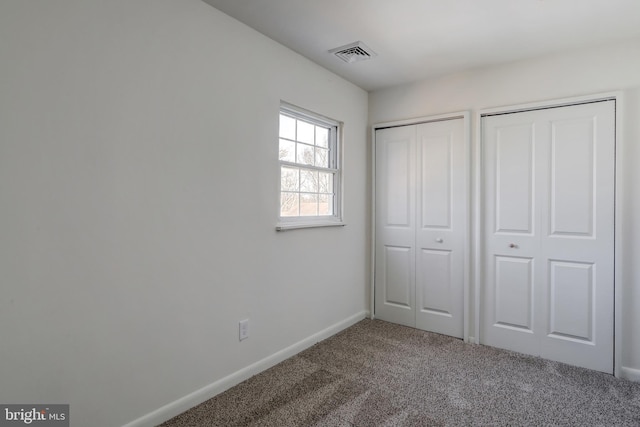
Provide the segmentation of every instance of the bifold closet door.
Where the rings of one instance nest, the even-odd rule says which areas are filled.
[[[415,327],[415,286],[416,182],[416,126],[403,126],[384,129],[376,131],[376,200],[375,289],[375,314],[377,318],[408,326]]]
[[[613,373],[615,150],[615,101],[602,102],[491,116],[482,118],[483,177],[484,187],[484,268],[481,343],[610,373]]]
[[[377,130],[376,135],[376,238],[375,301],[376,317],[385,320],[457,337],[463,337],[463,318],[464,248],[466,232],[466,206],[464,124],[462,118]]]

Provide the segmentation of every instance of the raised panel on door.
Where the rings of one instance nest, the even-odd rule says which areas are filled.
[[[411,157],[412,147],[408,140],[387,141],[384,147],[384,159],[386,186],[384,197],[386,198],[386,225],[396,227],[412,227],[411,220],[412,215],[411,194],[413,187],[411,172]]]
[[[452,296],[450,290],[453,271],[452,270],[452,252],[447,250],[436,250],[422,249],[419,253],[417,263],[417,286],[421,291],[418,300],[418,307],[421,312],[441,316],[448,318],[452,318]]]
[[[415,128],[402,128],[379,129],[376,133],[376,229],[375,284],[375,306],[376,316],[380,319],[411,326],[415,325],[415,181]]]
[[[595,214],[595,143],[594,139],[595,125],[595,118],[588,116],[575,119],[553,121],[551,125],[550,176],[550,199],[551,203],[549,212],[550,224],[549,234],[554,235],[593,237],[593,221]]]
[[[413,251],[411,247],[405,247],[385,246],[383,254],[382,269],[383,271],[381,285],[383,289],[383,304],[390,305],[401,309],[412,310],[412,299],[413,287],[411,274]]]
[[[505,328],[529,334],[533,332],[534,288],[534,264],[533,259],[527,258],[496,256],[494,260],[495,278],[493,285],[494,286],[495,302],[493,316],[493,323],[495,327]]]
[[[416,315],[416,324],[418,328],[461,338],[463,334],[464,324],[464,255],[467,211],[465,179],[467,175],[465,166],[464,123],[462,119],[456,119],[422,124],[418,126],[417,133],[418,182],[417,195],[418,220],[416,234],[417,268],[416,275],[416,300],[418,304]]]
[[[594,288],[594,265],[589,263],[570,262],[552,259],[549,263],[549,338],[581,342],[587,344],[593,344],[593,336],[595,315],[593,294]]]
[[[427,134],[418,134],[420,167],[419,171],[420,187],[420,228],[425,229],[450,230],[452,226],[453,196],[452,180],[454,171],[453,159],[454,155],[454,135],[445,129],[444,134],[431,135]],[[433,131],[422,126],[418,129],[423,132]]]
[[[522,257],[493,255],[486,267],[486,274],[494,280],[486,281],[485,294],[482,310],[484,320],[480,343],[502,348],[510,349],[533,355],[539,355],[539,343],[535,337],[536,320],[535,313],[535,296],[537,290],[535,286],[536,270],[535,260],[531,257]]]
[[[484,260],[481,342],[609,373],[613,372],[613,311],[615,136],[615,103],[610,101],[483,117],[482,129],[484,196]],[[492,260],[531,259],[532,277],[531,289],[515,278],[516,274],[508,268],[511,284],[518,284],[508,298],[504,299],[501,267]],[[493,313],[503,318],[497,322]],[[528,334],[515,334],[520,329]],[[528,136],[525,128],[532,129]]]
[[[495,145],[493,150],[495,166],[495,221],[494,232],[499,233],[533,234],[533,228],[535,204],[534,189],[534,126],[531,122],[500,127],[496,128]]]

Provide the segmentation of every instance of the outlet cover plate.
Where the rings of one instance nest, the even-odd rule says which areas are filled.
[[[244,319],[246,320],[241,320],[239,323],[239,340],[241,341],[247,339],[249,336],[249,319]]]

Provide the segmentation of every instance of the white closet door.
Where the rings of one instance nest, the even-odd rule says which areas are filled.
[[[463,119],[457,119],[376,130],[376,232],[375,309],[377,318],[457,337],[463,337],[463,318],[464,248],[466,232],[467,203]]]
[[[466,197],[463,119],[458,119],[422,124],[417,127],[417,197],[416,242],[416,328],[463,338],[463,318],[464,248],[466,232]]]
[[[615,102],[609,101],[493,116],[483,118],[484,232],[484,272],[481,343],[487,344],[610,373],[613,372],[614,224],[615,140]]]
[[[415,168],[416,130],[415,126],[381,129],[376,132],[376,210],[375,305],[376,317],[388,321],[409,326],[415,326],[415,223],[416,199]]]

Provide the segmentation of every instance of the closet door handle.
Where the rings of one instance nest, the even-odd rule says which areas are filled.
[[[515,243],[510,243],[509,246],[509,248],[516,249],[514,248],[518,248],[518,245],[514,244]]]
[[[442,243],[444,242],[443,238],[437,238],[434,240],[438,243]]]

